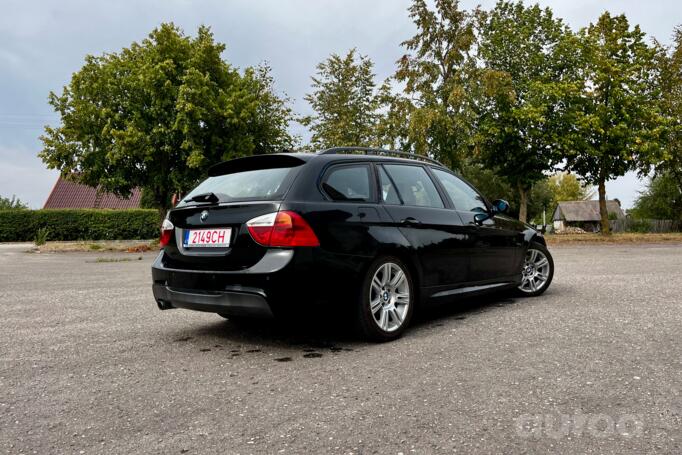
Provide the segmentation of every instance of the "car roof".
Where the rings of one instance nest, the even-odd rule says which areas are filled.
[[[425,164],[439,168],[447,168],[443,165],[417,159],[413,159],[402,157],[382,155],[365,154],[355,153],[341,153],[329,154],[307,153],[297,152],[295,153],[278,153],[273,155],[286,155],[295,157],[307,161],[313,160],[327,162],[337,161],[341,162],[346,161],[361,161],[384,162],[393,162],[407,164]]]
[[[332,153],[326,154],[297,152],[276,153],[246,156],[219,163],[208,169],[208,176],[215,176],[230,173],[270,167],[285,167],[299,165],[305,162],[315,161],[323,163],[338,162],[355,162],[359,161],[384,162],[392,162],[394,163],[428,165],[444,169],[448,169],[439,163],[396,156],[392,156],[371,154],[349,153]]]

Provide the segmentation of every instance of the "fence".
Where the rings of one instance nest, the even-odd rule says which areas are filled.
[[[610,222],[610,227],[613,232],[631,232],[654,233],[659,233],[678,232],[682,231],[682,222],[678,220],[666,220],[642,219],[624,218],[626,219],[612,220]]]

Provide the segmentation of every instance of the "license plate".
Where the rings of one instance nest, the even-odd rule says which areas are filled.
[[[195,247],[229,247],[230,244],[231,228],[217,228],[215,229],[185,230],[184,237],[183,246],[192,248]]]

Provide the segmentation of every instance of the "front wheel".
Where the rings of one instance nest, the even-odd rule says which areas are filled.
[[[409,324],[413,312],[415,299],[415,291],[411,275],[407,266],[399,258],[387,256],[378,259],[368,268],[363,285],[358,307],[357,316],[360,329],[364,336],[375,341],[389,341],[400,337]]]
[[[553,259],[547,248],[539,242],[531,242],[527,250],[526,255],[521,272],[522,281],[517,289],[517,293],[523,296],[537,296],[546,291],[552,281],[554,272],[554,266]]]

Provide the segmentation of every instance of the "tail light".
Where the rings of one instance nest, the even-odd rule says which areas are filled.
[[[165,219],[162,224],[159,245],[163,248],[168,244],[172,237],[174,231],[174,227],[173,223],[169,220]]]
[[[257,243],[263,246],[272,247],[295,247],[308,246],[310,247],[319,246],[319,241],[309,224],[297,213],[290,211],[280,211],[271,213],[254,218],[248,221],[246,225],[252,238]]]

